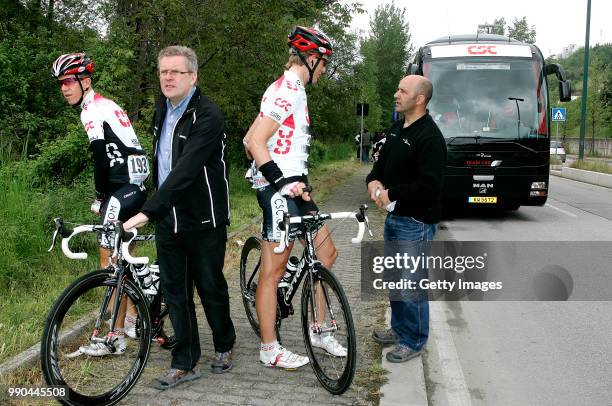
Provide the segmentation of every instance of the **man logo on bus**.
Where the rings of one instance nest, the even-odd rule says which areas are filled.
[[[495,45],[472,45],[467,48],[468,53],[472,55],[481,55],[488,54],[495,55],[497,54],[496,47]]]

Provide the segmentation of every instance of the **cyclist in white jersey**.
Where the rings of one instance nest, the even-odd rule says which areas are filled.
[[[280,242],[278,223],[285,211],[297,216],[319,211],[318,208],[304,188],[308,182],[308,157],[310,141],[309,119],[305,84],[315,84],[325,71],[327,63],[333,52],[330,39],[318,29],[297,26],[288,37],[290,57],[283,75],[267,88],[262,99],[260,112],[243,139],[247,155],[253,162],[251,170],[253,186],[257,191],[258,202],[263,211],[261,269],[256,295],[256,308],[261,334],[260,360],[264,365],[292,369],[308,364],[308,358],[291,352],[278,343],[275,331],[275,323],[277,302],[276,289],[285,271],[287,262],[297,233],[293,228],[290,233],[291,245],[281,254],[276,254],[272,251]],[[326,225],[317,232],[315,239],[317,258],[330,270],[337,256],[337,252]],[[339,344],[333,335],[312,338],[312,344],[336,356],[346,356],[346,349]]]
[[[92,76],[94,69],[94,61],[83,53],[63,54],[54,61],[52,68],[52,72],[67,103],[74,107],[81,107],[81,120],[88,137],[94,161],[94,179],[96,191],[96,197],[91,206],[92,212],[101,216],[102,224],[113,221],[125,221],[138,212],[146,198],[144,183],[149,173],[149,166],[145,153],[138,140],[127,115],[116,103],[94,92],[92,85]],[[124,336],[136,337],[135,326],[135,313],[129,300],[122,300],[115,331],[110,333],[116,335],[113,346],[106,343],[96,343],[82,349],[83,353],[94,356],[124,353],[126,346]],[[100,267],[107,267],[113,242],[103,237],[100,242]]]

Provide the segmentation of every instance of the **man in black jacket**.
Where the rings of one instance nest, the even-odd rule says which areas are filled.
[[[385,241],[408,241],[417,242],[412,246],[419,246],[433,239],[441,214],[441,197],[446,161],[446,143],[442,134],[426,109],[433,92],[433,87],[430,81],[422,76],[410,75],[402,79],[395,94],[395,110],[405,117],[395,122],[389,131],[377,161],[366,179],[369,195],[376,204],[389,212],[385,221],[384,235]],[[374,332],[373,339],[381,344],[398,344],[386,357],[391,362],[403,362],[418,356],[428,337],[429,323],[429,309],[426,295],[421,294],[401,300],[391,300],[391,329],[381,332]],[[416,275],[423,276],[423,268]]]
[[[125,230],[141,226],[151,220],[156,222],[156,244],[161,276],[161,287],[167,303],[177,342],[172,352],[171,368],[156,380],[153,386],[162,390],[199,377],[200,373],[195,367],[201,355],[193,294],[193,286],[197,290],[213,335],[215,357],[212,366],[213,372],[222,373],[231,369],[231,353],[235,338],[235,330],[230,315],[228,288],[223,272],[226,238],[226,227],[229,223],[229,203],[228,170],[226,162],[225,126],[222,112],[196,87],[198,66],[196,54],[189,47],[171,46],[162,50],[158,57],[160,85],[164,96],[157,106],[153,120],[155,157],[153,174],[157,193],[145,203],[140,213],[124,223]]]

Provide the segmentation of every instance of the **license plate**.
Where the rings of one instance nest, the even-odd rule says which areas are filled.
[[[473,197],[468,197],[468,203],[474,203],[489,204],[493,204],[497,203],[497,197],[495,196],[475,196]]]

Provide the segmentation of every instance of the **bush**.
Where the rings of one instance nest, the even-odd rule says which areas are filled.
[[[91,156],[88,147],[88,141],[79,123],[68,126],[68,131],[65,136],[52,141],[44,141],[39,147],[40,153],[36,156],[32,163],[32,173],[37,185],[44,180],[52,180],[64,182],[71,181],[88,169],[91,171]]]

